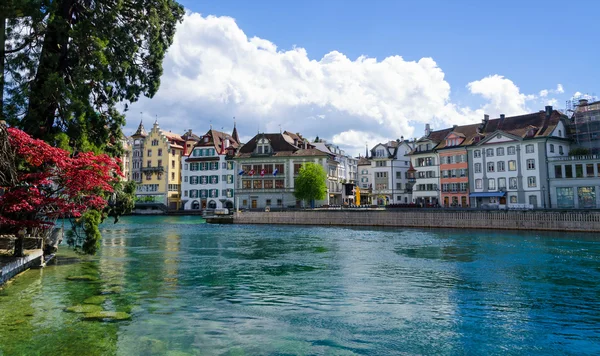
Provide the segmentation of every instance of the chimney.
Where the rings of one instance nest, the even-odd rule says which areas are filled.
[[[459,126],[455,124],[456,125],[453,125],[452,129],[454,130]]]
[[[404,137],[402,136],[401,135],[400,141],[403,142],[404,141]]]
[[[505,114],[500,114],[500,117],[499,122],[497,128],[498,130],[502,129],[503,123],[505,118]]]
[[[489,115],[488,114],[484,114],[484,118],[482,122],[484,125],[488,123],[489,119]]]
[[[425,127],[425,136],[429,136],[431,132],[430,125],[431,124],[426,124]]]
[[[577,106],[587,106],[588,104],[588,100],[586,99],[579,99],[579,105]]]
[[[549,118],[551,116],[553,109],[553,107],[549,105],[547,106],[545,106],[545,113],[547,118]]]

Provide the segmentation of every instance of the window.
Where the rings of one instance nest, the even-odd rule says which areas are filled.
[[[555,178],[562,178],[562,165],[556,165],[554,166]]]
[[[281,206],[280,207],[284,204],[282,204],[282,199],[277,199],[277,206]]]
[[[565,165],[565,178],[573,178],[573,169],[572,165]]]
[[[147,167],[151,167],[151,162],[149,159],[147,162]]]
[[[184,182],[188,182],[188,178],[186,175],[184,178]]]
[[[557,187],[556,189],[557,203],[557,207],[560,208],[574,208],[574,195],[573,188],[571,187]]]
[[[474,168],[474,173],[481,173],[481,163],[475,163]]]
[[[264,189],[273,189],[273,180],[265,180],[264,183]]]
[[[396,172],[396,179],[401,179],[402,177],[402,172]]]
[[[161,167],[162,165],[162,160],[158,160],[158,167]]]
[[[487,165],[487,172],[495,172],[495,166],[494,162],[488,162]]]
[[[266,205],[269,206],[271,205],[271,199],[266,199]]]
[[[528,159],[527,162],[527,170],[534,170],[535,168],[535,160],[533,159]]]
[[[475,150],[474,153],[474,157],[476,158],[481,157],[481,151],[479,150]]]
[[[188,192],[186,189],[184,192],[184,197],[188,197]]]
[[[504,172],[505,170],[505,162],[503,161],[498,161],[497,164],[497,171],[500,172]]]
[[[497,147],[496,154],[498,156],[504,156],[504,149],[503,147],[499,147],[498,149]]]
[[[581,164],[576,164],[575,166],[576,178],[582,178],[583,176],[583,165]]]
[[[376,167],[385,167],[387,162],[385,161],[376,161]]]
[[[498,178],[498,189],[501,190],[506,189],[506,178]]]
[[[175,162],[173,159],[171,162],[171,168],[175,168]]]
[[[550,144],[550,147],[549,148],[551,153],[554,153],[555,151],[554,144]]]
[[[276,179],[275,182],[275,187],[276,189],[280,189],[284,188],[284,180],[282,179]]]
[[[151,157],[152,155],[152,150],[147,150],[147,157]]]
[[[156,146],[158,145],[158,141],[157,139],[153,139],[151,143],[152,146]]]
[[[596,201],[595,186],[588,186],[586,187],[578,187],[577,189],[579,208],[596,208]]]
[[[564,154],[563,146],[559,146],[559,154],[562,155]]]
[[[509,146],[507,149],[507,154],[510,155],[514,155],[515,153],[515,146]]]
[[[509,178],[509,189],[518,189],[518,181],[516,177],[513,177]]]
[[[162,149],[158,149],[158,153],[157,154],[158,156],[162,156]]]
[[[489,157],[493,157],[494,155],[494,150],[492,148],[488,148],[487,150],[486,148],[486,156]]]
[[[517,196],[512,195],[511,197],[510,195],[510,203],[515,204],[517,203]]]
[[[251,187],[251,182],[253,181],[249,180],[242,180],[242,189],[250,189]]]
[[[173,171],[171,174],[171,180],[175,180],[175,174]]]
[[[253,183],[253,189],[262,189],[262,182],[264,181],[258,180],[254,180]]]
[[[526,153],[534,153],[534,146],[533,144],[530,144],[526,145]]]
[[[586,176],[589,177],[594,177],[594,165],[589,163],[587,164],[586,165]]]
[[[184,170],[188,170],[188,165],[187,162],[184,166]]]
[[[516,161],[514,160],[510,160],[512,161],[508,161],[508,167],[509,171],[516,171]]]
[[[482,179],[476,179],[475,181],[476,185],[476,189],[482,189]]]
[[[488,178],[488,189],[490,190],[494,190],[496,189],[495,182],[496,184],[496,180],[494,178],[490,178],[489,180]]]
[[[558,130],[558,136],[561,137],[562,137],[562,130]]]
[[[537,186],[536,181],[536,177],[534,176],[529,176],[527,179],[528,183],[528,187],[535,187]]]

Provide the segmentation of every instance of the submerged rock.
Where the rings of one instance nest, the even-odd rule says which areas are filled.
[[[65,311],[69,312],[78,313],[89,313],[98,312],[102,311],[102,307],[98,305],[90,304],[85,304],[81,305],[77,305],[66,308]]]
[[[118,321],[127,320],[131,319],[131,315],[127,313],[123,312],[107,311],[94,311],[96,312],[86,313],[83,320],[107,321]]]
[[[78,276],[73,276],[67,277],[67,280],[74,281],[98,281],[98,278],[94,276],[90,275],[80,275]]]
[[[102,304],[107,298],[107,296],[101,295],[97,295],[88,298],[83,301],[84,304]]]

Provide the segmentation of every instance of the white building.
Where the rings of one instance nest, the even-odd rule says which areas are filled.
[[[315,148],[329,154],[331,154],[334,162],[330,162],[328,169],[328,185],[330,200],[329,204],[340,205],[345,203],[350,204],[354,204],[354,195],[347,195],[344,186],[347,184],[355,184],[356,180],[357,164],[358,160],[345,154],[345,152],[335,145],[325,142],[327,141],[317,139],[315,142],[311,143]]]
[[[373,204],[381,205],[396,204],[408,204],[412,202],[412,183],[408,182],[407,172],[410,167],[410,158],[408,155],[413,149],[413,144],[403,139],[378,144],[371,149],[371,165],[370,169],[361,167],[362,171],[366,170],[371,172],[370,177],[372,177],[372,192]]]
[[[570,142],[567,137],[565,115],[546,105],[546,110],[531,114],[509,117],[502,115],[498,119],[490,120],[486,117],[483,122],[483,131],[478,142],[468,148],[470,196],[472,207],[497,208],[525,207],[532,208],[541,208],[549,206],[547,192],[549,187],[547,161],[549,157],[556,157],[568,154]]]
[[[231,135],[212,129],[202,136],[188,154],[182,157],[182,202],[185,210],[211,210],[225,208],[234,209],[234,184],[236,172],[233,157],[239,145],[236,128]]]
[[[427,123],[424,136],[415,142],[415,146],[410,155],[413,166],[416,171],[415,176],[416,181],[413,187],[412,198],[414,203],[425,206],[437,206],[440,202],[440,163],[438,154],[434,149],[439,143],[443,141],[450,132],[454,129],[450,128],[434,131],[429,130],[431,129]]]

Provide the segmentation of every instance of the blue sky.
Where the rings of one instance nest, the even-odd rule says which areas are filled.
[[[598,88],[600,48],[597,44],[599,1],[580,1],[571,5],[557,1],[382,1],[323,0],[289,1],[216,1],[181,1],[190,13],[198,13],[199,17],[187,19],[176,35],[181,37],[165,62],[164,91],[174,92],[175,88],[198,89],[194,97],[179,105],[172,103],[179,97],[165,93],[136,107],[152,117],[151,112],[162,117],[167,124],[184,123],[196,130],[204,131],[208,121],[228,129],[234,115],[250,137],[257,131],[271,131],[279,125],[297,126],[289,129],[328,138],[351,151],[357,140],[382,141],[388,132],[398,137],[403,132],[418,137],[426,121],[440,128],[454,121],[473,122],[485,112],[493,116],[500,113],[517,114],[521,111],[540,110],[549,102],[561,109],[575,92],[600,94]],[[325,63],[322,58],[335,50],[354,63],[361,55],[381,61],[391,56],[401,56],[402,60],[359,76],[353,83],[340,84],[340,95],[347,98],[350,89],[360,87],[361,93],[351,100],[356,102],[369,95],[377,99],[354,108],[340,102],[328,91],[346,75],[329,77],[330,69],[323,69],[323,74],[298,81],[298,86],[310,85],[325,74],[327,83],[309,90],[324,90],[328,100],[308,99],[299,104],[294,100],[265,104],[265,98],[250,100],[249,95],[270,86],[277,87],[290,80],[290,72],[263,83],[266,74],[251,78],[248,73],[261,73],[288,61],[283,54],[296,48],[305,49],[304,65],[293,62],[294,73],[312,68],[308,60]],[[254,36],[277,46],[277,65],[260,56],[240,57]],[[232,77],[227,79],[220,94],[214,94],[199,81],[188,80],[182,85],[181,78],[198,78],[210,73],[220,80],[216,73]],[[396,91],[385,92],[393,83],[382,83],[363,76],[385,76],[388,69],[413,83]],[[429,63],[418,63],[430,69],[412,68],[408,63],[418,62],[423,58],[432,58],[436,67],[432,69]],[[233,31],[245,35],[248,41],[236,37],[227,42],[220,39]],[[254,87],[246,89],[240,87],[240,82],[261,82]],[[346,73],[353,73],[369,65],[353,65]],[[319,122],[319,118],[335,123],[336,129],[327,129],[330,125]],[[391,94],[405,98],[389,105]],[[440,104],[430,97],[449,95]],[[414,100],[414,108],[405,111],[407,100]],[[207,63],[233,62],[225,68]],[[430,80],[438,70],[444,77]],[[303,89],[298,89],[288,94],[300,96]],[[426,113],[420,109],[426,106],[434,108]],[[208,15],[215,15],[214,21],[207,21]],[[178,133],[186,128],[172,127]],[[235,80],[247,75],[247,81]],[[311,121],[314,125],[300,125]]]
[[[533,92],[562,83],[566,92],[562,97],[566,100],[576,91],[593,93],[598,89],[600,50],[598,45],[600,1],[579,1],[575,2],[527,0],[515,1],[404,1],[382,0],[365,1],[343,0],[267,1],[181,1],[186,8],[204,14],[232,16],[248,36],[256,36],[270,40],[283,49],[289,49],[296,45],[306,48],[310,58],[319,58],[333,50],[338,50],[353,59],[363,54],[380,59],[392,55],[400,55],[407,60],[417,60],[423,57],[432,57],[444,71],[454,91],[460,96],[467,83],[491,74],[499,74],[511,79],[525,92]]]

